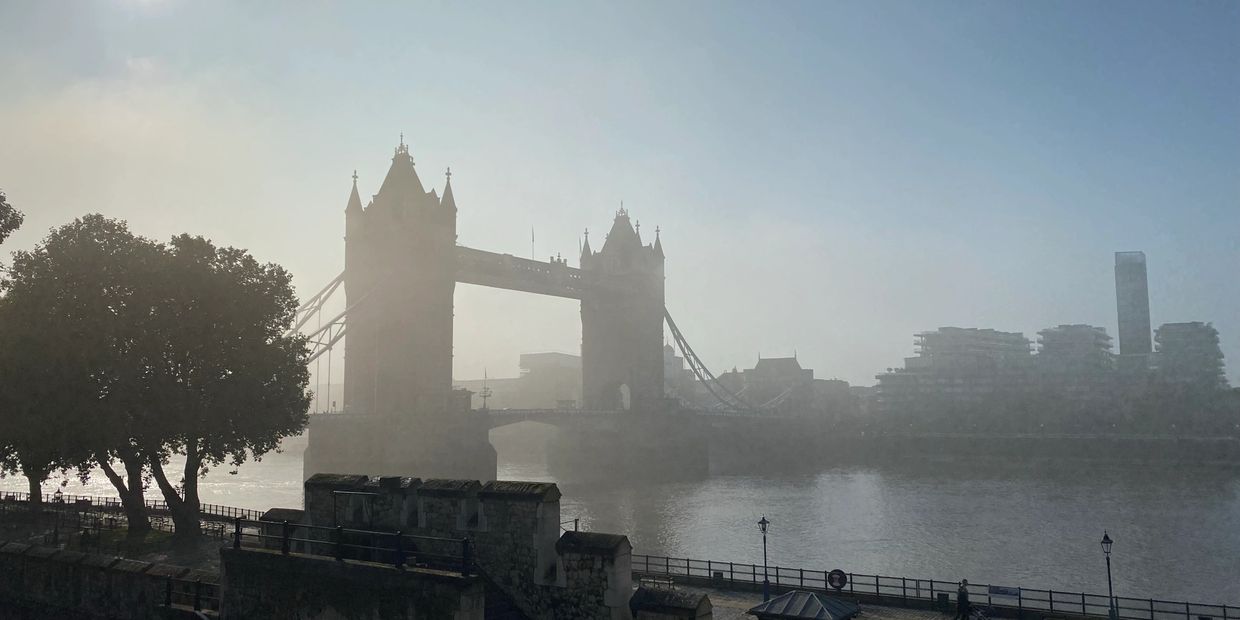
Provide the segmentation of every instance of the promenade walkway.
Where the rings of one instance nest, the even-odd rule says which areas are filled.
[[[687,591],[704,593],[709,595],[713,608],[713,620],[753,620],[754,616],[746,615],[748,610],[762,602],[762,595],[758,592],[704,588],[689,586],[676,586]],[[862,618],[869,620],[949,620],[949,617],[936,611],[862,604]]]

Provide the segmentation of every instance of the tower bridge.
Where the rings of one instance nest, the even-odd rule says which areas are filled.
[[[601,249],[593,250],[587,234],[576,268],[556,256],[544,262],[457,245],[457,208],[449,170],[442,195],[424,187],[403,138],[379,189],[363,206],[355,175],[345,210],[345,270],[300,308],[296,329],[305,329],[314,316],[316,329],[309,333],[316,358],[343,343],[345,363],[343,413],[312,416],[305,466],[307,475],[323,471],[494,479],[497,457],[486,436],[489,429],[519,418],[571,427],[583,444],[601,448],[591,430],[611,429],[603,435],[615,440],[618,424],[640,443],[690,454],[705,449],[684,444],[701,441],[691,416],[667,414],[687,412],[664,395],[663,326],[666,319],[691,368],[720,402],[715,412],[757,414],[744,401],[718,384],[666,314],[664,303],[664,251],[658,230],[653,241],[646,244],[623,207],[616,214]],[[468,392],[452,389],[454,291],[457,282],[579,300],[581,305],[582,411],[491,412],[471,410]],[[322,311],[334,294],[343,291],[345,309],[322,325]],[[632,457],[634,444],[620,450]]]

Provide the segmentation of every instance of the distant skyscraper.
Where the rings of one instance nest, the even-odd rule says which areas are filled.
[[[1118,322],[1119,350],[1121,355],[1146,355],[1151,354],[1152,348],[1146,261],[1144,253],[1139,251],[1115,252],[1115,274]]]

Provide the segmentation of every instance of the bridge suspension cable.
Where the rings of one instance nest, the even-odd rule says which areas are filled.
[[[319,314],[324,306],[343,282],[344,272],[341,272],[320,291],[302,303],[296,312],[294,325],[286,332],[286,336],[295,333],[303,328],[312,318]]]
[[[310,349],[310,353],[307,362],[313,362],[315,366],[314,374],[317,383],[314,390],[316,406],[321,410],[325,407],[331,408],[331,393],[333,349],[345,336],[347,331],[347,314],[363,300],[360,299],[349,307],[324,321],[323,312],[345,280],[343,271],[314,295],[304,301],[296,311],[293,324],[284,335],[289,336],[313,328],[305,333]],[[321,358],[326,356],[326,375],[325,382],[321,377]],[[312,320],[316,321],[314,326],[308,326]],[[321,399],[320,394],[324,392],[323,387],[327,388]]]
[[[664,308],[664,317],[679,350],[696,378],[718,402],[716,407],[732,412],[751,412],[756,409],[739,395],[720,382],[717,378],[694,351],[676,324],[669,312]]]

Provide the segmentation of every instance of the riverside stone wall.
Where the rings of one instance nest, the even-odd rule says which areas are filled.
[[[167,607],[163,605],[169,577],[191,582],[201,579],[209,597],[217,591],[218,578],[215,574],[186,568],[16,543],[3,543],[0,549],[0,616],[8,620],[73,618],[78,619],[130,618],[138,620],[194,617],[189,608],[180,606]]]
[[[480,578],[427,569],[397,569],[389,565],[349,560],[337,561],[329,557],[294,554],[284,555],[272,550],[226,548],[221,550],[222,582],[221,617],[225,619],[263,618],[273,620],[304,620],[352,618],[483,620],[485,610],[485,584]]]
[[[359,475],[317,474],[305,482],[305,524],[406,533],[450,540],[418,542],[410,561],[417,563],[418,553],[460,555],[461,539],[468,539],[471,553],[481,574],[506,593],[525,614],[537,618],[626,619],[632,616],[627,604],[633,588],[630,566],[631,547],[625,536],[578,532],[563,533],[560,526],[559,489],[551,483],[496,481],[482,484],[474,480],[449,480],[388,477],[374,478]]]

